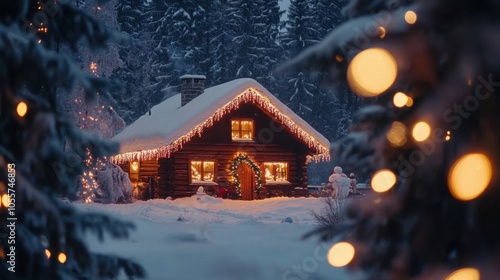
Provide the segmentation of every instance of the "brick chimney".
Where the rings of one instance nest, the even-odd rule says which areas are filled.
[[[180,77],[181,83],[181,106],[183,106],[190,102],[190,101],[203,93],[205,84],[206,77],[203,75],[184,75]]]

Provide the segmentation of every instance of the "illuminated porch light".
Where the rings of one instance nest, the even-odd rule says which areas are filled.
[[[131,163],[131,168],[133,171],[137,171],[139,168],[139,163],[136,161],[132,162]]]
[[[387,50],[379,48],[371,48],[361,52],[354,57],[348,67],[347,74],[348,83],[351,89],[360,96],[367,97],[374,97],[386,91],[395,81],[397,74],[397,64],[395,59]]]
[[[448,183],[449,189],[453,197],[459,200],[466,201],[474,199],[481,195],[487,189],[492,177],[492,166],[487,156],[480,153],[470,153],[459,158],[452,166],[448,175]]]

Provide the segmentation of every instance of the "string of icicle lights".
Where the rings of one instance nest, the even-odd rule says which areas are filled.
[[[210,127],[227,114],[239,108],[240,104],[251,102],[259,106],[267,111],[294,134],[308,145],[309,148],[314,148],[317,152],[310,159],[316,161],[326,161],[330,159],[329,148],[324,146],[317,140],[302,129],[289,117],[284,114],[256,89],[249,88],[220,108],[211,116],[203,122],[197,125],[189,132],[181,136],[170,144],[155,149],[143,150],[134,152],[130,152],[116,155],[111,158],[113,162],[118,164],[138,160],[147,160],[170,157],[170,154],[177,151],[182,148],[184,144],[191,140],[195,135],[201,136],[204,129]]]

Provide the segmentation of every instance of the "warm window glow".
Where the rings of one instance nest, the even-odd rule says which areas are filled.
[[[396,183],[396,177],[395,175],[392,171],[385,169],[381,170],[380,170],[375,173],[371,180],[371,185],[374,191],[379,192],[385,192],[391,189]]]
[[[445,280],[480,280],[480,273],[477,269],[473,268],[464,268],[456,270],[445,278]]]
[[[194,182],[212,182],[214,181],[215,165],[213,161],[191,161],[191,181]]]
[[[417,19],[417,14],[415,12],[410,10],[406,12],[404,17],[406,22],[409,24],[413,24],[416,23]]]
[[[235,140],[253,140],[253,121],[251,120],[232,120],[231,123],[232,139]]]
[[[427,140],[427,139],[430,135],[431,131],[430,125],[425,122],[418,122],[413,128],[412,133],[413,137],[417,142],[421,142]]]
[[[361,52],[354,57],[348,67],[347,77],[349,85],[354,92],[364,97],[374,97],[384,92],[393,84],[396,79],[397,73],[397,64],[395,59],[389,52],[384,49],[378,48],[371,48]]]
[[[395,106],[400,108],[404,106],[408,103],[408,97],[405,93],[401,92],[397,92],[394,96],[393,98],[393,102]]]
[[[270,163],[264,163],[264,167],[265,171],[264,170],[265,180],[268,181],[287,181],[287,170],[288,168],[287,163],[281,162],[274,162]]]
[[[331,248],[328,253],[327,257],[328,261],[332,266],[337,267],[341,267],[345,266],[351,262],[354,257],[355,253],[355,249],[353,245],[347,242],[340,242],[331,247]]]
[[[474,199],[481,195],[485,191],[491,180],[492,176],[492,167],[488,157],[480,153],[472,153],[461,157],[454,163],[450,170],[448,177],[448,185],[451,193],[456,199],[465,201]]]
[[[58,256],[58,261],[63,264],[66,262],[67,258],[67,256],[65,254],[61,252]]]
[[[24,117],[26,115],[28,108],[26,103],[24,102],[19,102],[17,106],[17,112],[20,117]]]

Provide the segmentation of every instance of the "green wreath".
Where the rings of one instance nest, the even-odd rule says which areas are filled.
[[[239,177],[237,173],[237,168],[240,163],[244,162],[250,166],[252,170],[256,175],[256,189],[255,191],[258,195],[262,186],[262,175],[259,167],[245,154],[238,154],[234,159],[230,169],[233,177],[234,178],[233,183],[235,187],[237,195],[241,197],[240,182]]]

